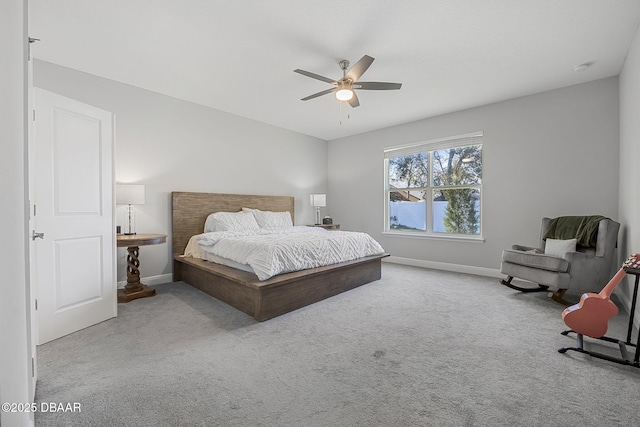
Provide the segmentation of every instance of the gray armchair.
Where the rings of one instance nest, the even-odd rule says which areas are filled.
[[[562,298],[567,290],[582,292],[599,292],[610,279],[614,268],[617,239],[620,224],[608,218],[595,217],[563,217],[555,219],[543,218],[542,223],[539,248],[535,248],[518,245],[513,245],[512,249],[504,250],[502,254],[501,272],[508,277],[500,282],[504,285],[523,292],[549,291],[552,298],[560,303],[569,304]],[[552,237],[559,219],[573,219],[588,218],[592,220],[592,230],[588,231],[592,236],[579,236],[575,251],[571,250],[562,255],[545,253],[546,239]],[[538,287],[522,287],[511,283],[513,277],[536,283]],[[572,237],[565,233],[562,238]],[[584,227],[578,230],[584,232]]]

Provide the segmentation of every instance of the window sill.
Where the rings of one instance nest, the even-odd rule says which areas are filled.
[[[481,236],[471,236],[451,235],[429,234],[418,232],[404,232],[390,231],[386,231],[382,233],[383,236],[394,237],[399,237],[418,238],[435,240],[456,241],[465,242],[480,243],[484,243],[485,239]]]

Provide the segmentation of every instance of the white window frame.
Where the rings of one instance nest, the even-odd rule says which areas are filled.
[[[384,217],[383,234],[389,236],[413,237],[464,241],[483,242],[483,223],[484,219],[483,210],[484,195],[483,190],[483,180],[478,184],[466,186],[440,187],[433,187],[433,157],[432,152],[444,149],[478,145],[483,146],[483,131],[470,133],[398,146],[384,148]],[[429,183],[428,187],[411,187],[409,191],[426,191],[426,230],[396,230],[390,228],[390,219],[389,204],[390,192],[398,190],[389,188],[389,158],[428,152]],[[478,188],[480,193],[479,216],[480,214],[479,234],[473,235],[433,232],[433,190],[460,189],[462,188]]]

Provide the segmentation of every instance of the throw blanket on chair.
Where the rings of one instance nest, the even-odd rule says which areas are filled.
[[[591,216],[565,216],[552,219],[544,236],[544,239],[548,238],[565,240],[577,238],[577,245],[585,247],[596,247],[597,234],[600,221],[606,217],[599,215],[593,215]]]

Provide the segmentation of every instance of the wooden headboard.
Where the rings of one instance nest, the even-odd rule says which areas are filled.
[[[289,211],[294,221],[294,197],[283,196],[244,195],[232,194],[185,192],[172,192],[172,241],[173,255],[182,254],[190,238],[194,235],[204,233],[204,224],[208,215],[220,211],[233,212],[239,211],[244,207],[269,211],[280,212]]]

